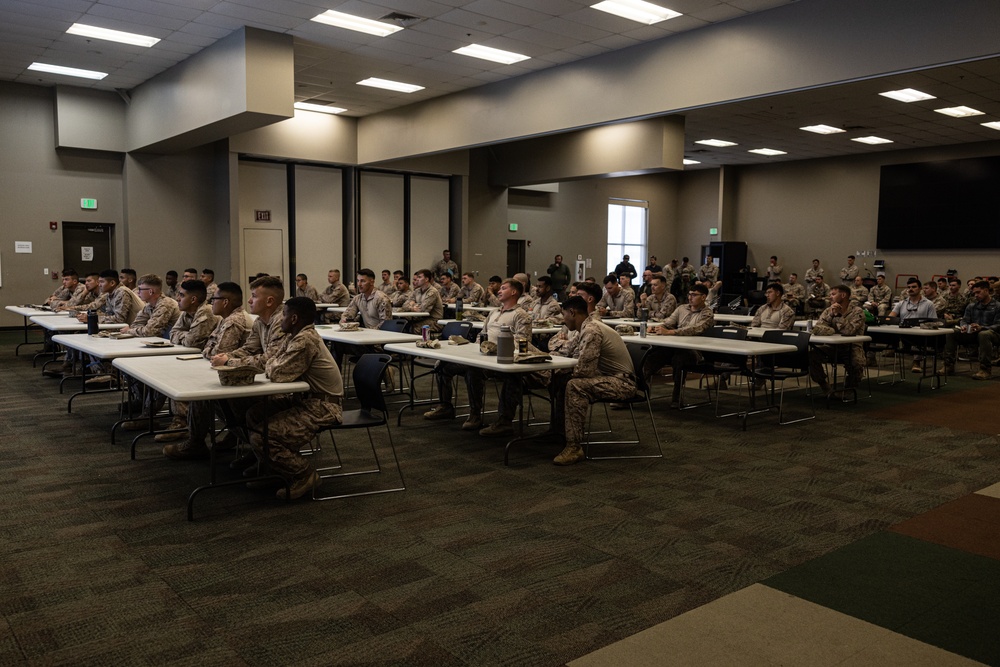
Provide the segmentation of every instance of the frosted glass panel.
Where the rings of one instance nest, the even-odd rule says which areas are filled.
[[[361,194],[359,203],[360,221],[360,262],[358,268],[371,268],[378,278],[381,268],[401,268],[403,260],[403,204],[404,184],[402,175],[361,172]],[[344,280],[354,280],[352,276]]]
[[[411,272],[424,268],[428,268],[441,259],[443,249],[448,248],[449,230],[449,180],[444,178],[411,177],[411,244],[410,248]],[[460,264],[460,270],[466,270],[464,266]]]
[[[342,174],[340,169],[303,166],[295,166],[296,244],[296,272],[307,274],[310,284],[321,292],[327,284],[326,276],[330,269],[343,270]]]

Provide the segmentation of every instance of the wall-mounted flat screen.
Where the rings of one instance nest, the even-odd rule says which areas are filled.
[[[890,165],[881,167],[877,241],[877,247],[884,250],[899,249],[959,249],[1000,248],[1000,156],[945,161]]]

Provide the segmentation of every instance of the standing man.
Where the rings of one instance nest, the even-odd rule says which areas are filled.
[[[625,254],[622,261],[615,268],[614,272],[615,277],[620,276],[624,273],[628,274],[630,283],[638,276],[636,269],[630,262],[630,255]]]
[[[677,277],[677,273],[679,269],[679,265],[677,259],[672,259],[669,264],[664,268],[663,273],[667,286],[668,290],[670,290],[673,284],[674,279]]]
[[[215,294],[218,288],[217,284],[214,281],[215,272],[209,268],[204,268],[201,273],[200,278],[206,286],[207,299],[211,299]]]
[[[564,294],[567,287],[572,281],[572,273],[569,267],[563,263],[563,255],[556,255],[552,264],[548,267],[547,272],[548,276],[552,279],[552,290],[558,299]]]
[[[328,273],[328,286],[320,296],[319,301],[326,304],[334,304],[338,306],[346,306],[350,300],[350,294],[346,287],[340,282],[341,274],[339,270],[331,269]]]
[[[267,377],[273,382],[306,381],[311,389],[306,396],[283,396],[259,402],[248,411],[247,418],[251,445],[256,455],[274,472],[285,478],[290,484],[289,493],[284,487],[277,491],[277,499],[297,499],[319,485],[320,479],[310,460],[300,454],[301,447],[312,440],[320,430],[340,423],[342,418],[343,382],[339,369],[329,350],[315,329],[316,305],[311,299],[296,296],[284,304],[281,329],[284,334],[276,350],[266,361],[265,370]],[[374,290],[374,274],[372,273],[370,288]],[[266,449],[263,433],[267,428]]]
[[[840,277],[842,284],[849,285],[854,283],[855,278],[859,277],[860,273],[859,267],[855,263],[855,255],[849,255],[847,259],[847,266],[843,267],[840,272]]]
[[[698,279],[703,282],[707,280],[711,282],[713,285],[718,281],[719,267],[713,263],[713,255],[709,254],[706,257],[705,264],[701,266],[698,272]]]
[[[649,259],[649,264],[644,268],[654,274],[663,272],[663,267],[657,263],[657,257],[651,255]]]
[[[434,265],[433,270],[434,274],[438,277],[446,273],[450,273],[452,277],[453,277],[459,274],[459,267],[451,258],[451,251],[445,248],[442,252],[442,259],[440,260]]]
[[[471,272],[464,272],[461,278],[462,285],[460,289],[460,295],[463,300],[463,303],[474,306],[481,305],[485,305],[486,297],[486,292],[484,288],[476,282],[475,275]]]
[[[652,286],[651,283],[652,277],[654,272],[647,268],[643,271],[642,279],[643,281],[637,291],[637,297],[643,304],[651,293]]]
[[[852,389],[859,386],[865,364],[863,346],[861,342],[849,344],[849,357],[843,360],[842,345],[831,345],[811,346],[809,355],[810,375],[825,395],[831,395],[831,390],[824,364],[838,362],[838,356],[845,364],[845,389]],[[842,335],[846,336],[863,335],[865,330],[865,319],[863,310],[850,302],[850,288],[845,285],[838,285],[831,288],[831,305],[822,312],[812,332],[817,335]]]
[[[820,261],[817,259],[813,259],[811,268],[806,271],[805,278],[806,283],[811,284],[815,283],[815,279],[818,275],[821,279],[824,275],[824,270],[820,265]]]
[[[876,285],[870,289],[868,299],[876,308],[878,317],[885,317],[891,307],[892,295],[892,289],[886,284],[884,272],[879,272],[876,277]]]
[[[615,318],[624,317],[634,317],[635,311],[634,293],[631,289],[627,290],[623,289],[616,275],[610,274],[604,278],[605,292],[597,306],[597,311],[602,318],[607,317]]]
[[[356,277],[359,293],[353,298],[340,319],[341,324],[350,321],[354,321],[360,315],[363,328],[378,329],[382,323],[392,318],[392,305],[390,299],[382,291],[375,289],[375,275],[371,269],[363,268],[357,272]]]
[[[688,296],[688,303],[677,307],[662,325],[650,328],[649,333],[653,335],[668,335],[691,336],[701,335],[714,325],[714,315],[711,309],[707,307],[708,288],[698,282],[691,286]],[[652,373],[668,363],[672,365],[674,384],[672,402],[679,405],[681,388],[684,380],[684,367],[697,363],[700,353],[687,350],[675,349],[653,361],[648,369],[644,368],[643,373]]]
[[[315,302],[319,301],[319,295],[317,291],[313,286],[309,285],[307,275],[303,273],[298,273],[295,278],[296,287],[295,296],[307,298]]]
[[[767,283],[778,281],[779,283],[782,271],[782,267],[778,264],[778,260],[777,256],[772,255],[769,260],[769,263],[764,273]]]
[[[979,349],[978,354],[980,369],[972,378],[979,380],[991,379],[993,361],[995,357],[995,351],[1000,342],[1000,303],[991,297],[989,282],[984,280],[975,283],[972,289],[974,301],[967,306],[956,331],[947,335],[944,356],[944,372],[948,375],[953,375],[958,344],[977,344]]]
[[[405,303],[402,310],[410,312],[428,312],[430,316],[412,322],[412,329],[418,332],[424,325],[429,326],[431,332],[439,332],[441,328],[437,321],[443,317],[443,304],[439,291],[433,287],[433,273],[427,269],[421,269],[414,273],[412,282],[413,288],[412,298]]]
[[[636,389],[635,371],[625,344],[616,332],[598,319],[590,317],[587,305],[583,298],[576,296],[568,299],[563,306],[563,322],[570,331],[579,332],[578,342],[571,355],[579,361],[572,370],[553,373],[550,386],[553,402],[552,422],[564,424],[565,448],[552,460],[555,465],[570,465],[584,459],[582,444],[587,412],[592,401],[599,399],[613,399],[624,400],[634,396]]]
[[[755,314],[750,326],[771,329],[791,330],[794,324],[795,314],[791,307],[783,303],[784,290],[779,281],[768,285],[765,291],[766,303],[759,307]]]

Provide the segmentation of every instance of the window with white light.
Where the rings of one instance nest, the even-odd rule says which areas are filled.
[[[607,274],[614,273],[615,268],[626,254],[630,256],[630,261],[640,275],[647,257],[648,219],[648,202],[636,200],[610,199],[608,208]]]

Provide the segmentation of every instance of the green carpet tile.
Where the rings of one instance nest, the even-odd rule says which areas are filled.
[[[997,630],[1000,617],[1000,561],[888,532],[875,534],[765,580],[766,585],[935,646],[989,664],[1000,664],[1000,634]]]

